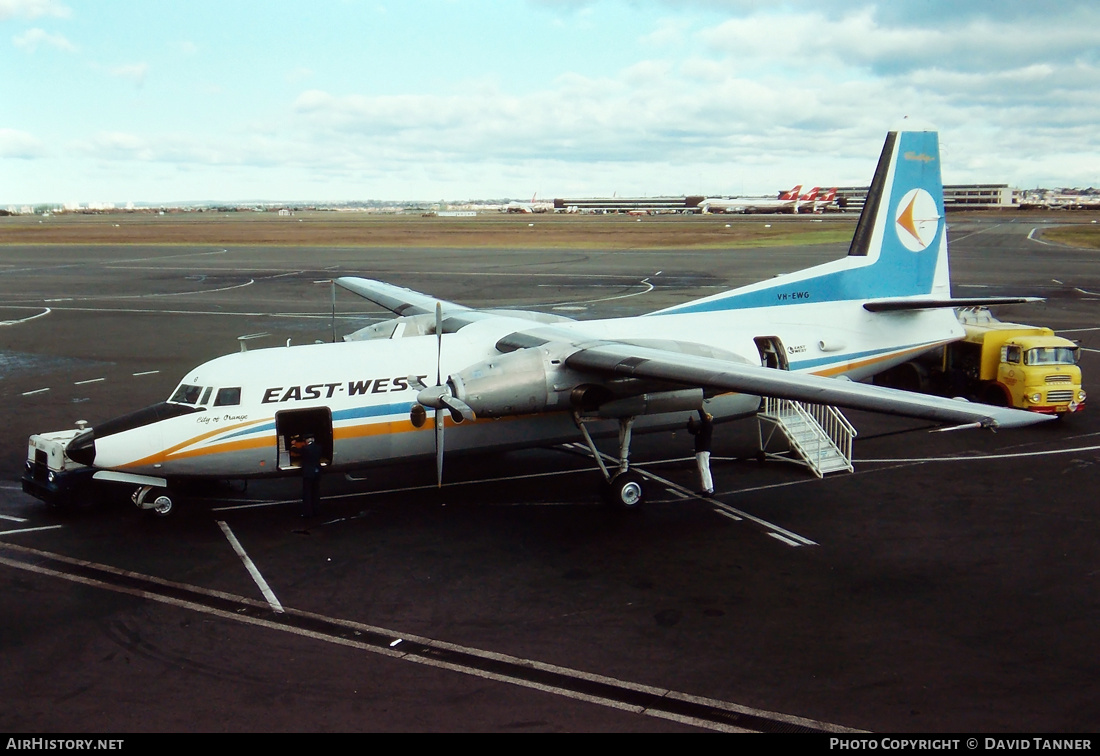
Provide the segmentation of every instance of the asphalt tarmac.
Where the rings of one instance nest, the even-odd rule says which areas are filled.
[[[929,433],[923,423],[854,412],[856,472],[819,480],[795,465],[755,462],[756,425],[722,426],[715,432],[715,496],[699,498],[687,433],[638,438],[631,458],[656,479],[644,512],[623,516],[599,504],[598,473],[575,447],[446,459],[446,486],[436,491],[433,463],[403,465],[324,479],[322,515],[304,522],[298,515],[296,479],[195,490],[169,519],[142,515],[126,500],[71,514],[54,510],[22,493],[18,484],[29,434],[100,421],[165,399],[190,367],[238,348],[238,336],[263,333],[251,347],[331,339],[329,276],[349,274],[377,278],[476,307],[511,306],[590,318],[640,313],[844,255],[847,245],[728,251],[415,250],[158,247],[6,247],[0,269],[0,395],[6,420],[0,450],[0,731],[38,733],[363,731],[674,732],[739,729],[773,732],[1093,732],[1100,717],[1100,574],[1095,490],[1100,482],[1100,409],[1021,431]],[[1000,309],[1001,318],[1047,325],[1082,343],[1086,390],[1100,372],[1100,271],[1095,254],[1029,240],[1035,222],[1007,217],[949,220],[956,296],[1019,294],[1048,297],[1044,303]],[[338,334],[365,325],[383,313],[341,291],[336,305]]]

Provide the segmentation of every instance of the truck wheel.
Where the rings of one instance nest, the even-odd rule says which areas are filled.
[[[896,389],[918,393],[928,392],[929,387],[929,378],[927,369],[924,365],[911,361],[896,366],[874,377],[874,384]]]
[[[984,388],[981,394],[981,401],[987,404],[1000,407],[1006,407],[1010,406],[1009,396],[1005,389],[998,383],[994,383]]]

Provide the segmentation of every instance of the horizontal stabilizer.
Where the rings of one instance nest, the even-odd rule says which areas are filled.
[[[1045,301],[1040,297],[988,297],[986,298],[952,298],[948,299],[902,298],[869,301],[863,304],[864,309],[873,312],[887,312],[950,308],[983,307],[996,305],[1021,304]]]

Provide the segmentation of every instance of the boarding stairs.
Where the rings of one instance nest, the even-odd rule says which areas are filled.
[[[759,455],[761,459],[774,459],[792,462],[806,466],[819,478],[829,473],[853,470],[852,458],[853,440],[858,433],[838,408],[826,405],[811,404],[765,396],[758,416]],[[780,452],[768,452],[768,445],[778,431],[787,438],[789,449]],[[770,425],[766,438],[764,424]]]

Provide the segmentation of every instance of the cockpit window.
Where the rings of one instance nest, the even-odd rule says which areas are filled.
[[[234,406],[240,404],[241,394],[241,387],[234,387],[232,388],[223,388],[218,390],[214,403],[214,407],[223,406]]]
[[[197,404],[202,391],[202,387],[183,384],[178,388],[169,401],[179,403],[193,405]]]
[[[206,387],[202,395],[201,399],[200,404],[207,405],[209,402],[212,391],[212,387]]]

